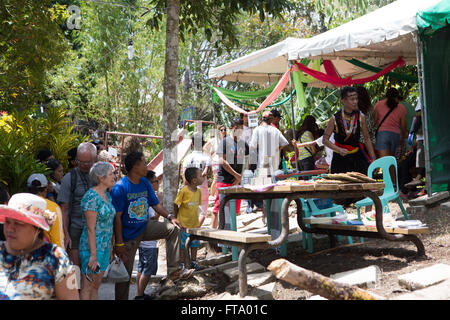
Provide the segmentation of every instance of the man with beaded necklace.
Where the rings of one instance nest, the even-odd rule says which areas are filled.
[[[330,169],[330,173],[342,173],[356,171],[367,175],[367,170],[371,161],[375,160],[376,156],[374,150],[367,128],[364,114],[358,110],[358,95],[356,89],[352,87],[345,87],[341,89],[340,97],[343,104],[343,108],[334,114],[329,121],[323,137],[323,144],[333,150],[334,154]],[[369,154],[367,155],[359,142],[360,134],[362,134]],[[335,144],[331,143],[329,139],[334,131]]]

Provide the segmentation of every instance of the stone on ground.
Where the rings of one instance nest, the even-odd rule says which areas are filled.
[[[440,201],[450,198],[450,194],[448,191],[445,191],[441,192],[433,193],[431,196],[425,195],[409,201],[408,203],[412,206],[423,205],[431,205],[435,204]]]
[[[331,275],[330,277],[338,282],[343,283],[350,285],[354,285],[363,288],[373,288],[379,283],[381,274],[381,270],[377,265],[373,265],[368,267],[339,273]]]
[[[414,290],[424,288],[438,283],[450,278],[450,266],[445,264],[437,264],[432,266],[399,276],[398,279],[400,284],[410,290]]]
[[[261,272],[263,273],[259,273],[249,274],[247,276],[247,283],[249,287],[258,287],[269,283],[276,280],[272,272]],[[239,290],[239,281],[234,281],[234,282],[227,286],[225,290],[231,293],[236,294]]]
[[[255,262],[246,265],[247,271],[247,275],[248,275],[252,273],[256,273],[265,272],[265,268],[260,264]],[[230,280],[230,281],[234,281],[238,279],[239,275],[239,269],[236,265],[236,267],[224,270],[223,272],[227,275]]]

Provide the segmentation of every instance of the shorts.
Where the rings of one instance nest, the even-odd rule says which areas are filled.
[[[97,259],[98,263],[100,266],[100,271],[106,271],[110,261],[110,250],[102,251],[98,251],[97,249]],[[81,261],[81,274],[86,274],[86,269],[89,262],[90,256],[90,251],[87,250],[83,250],[79,252]],[[90,270],[89,273],[93,273]]]
[[[186,233],[183,231],[181,231],[181,249],[184,249],[184,246],[187,239],[190,235],[191,234]],[[193,240],[192,242],[191,240],[190,247],[193,248],[198,248],[200,245],[200,241],[198,240]]]
[[[213,210],[213,214],[218,215],[219,211],[220,201],[225,195],[221,194],[220,196],[218,190],[216,193],[216,197],[214,206]],[[241,199],[235,199],[236,213],[237,214],[239,214],[240,210],[241,203]],[[232,185],[233,184],[228,184],[221,182],[217,182],[216,186],[218,187],[216,188],[228,187]]]
[[[388,150],[392,153],[390,154],[395,154],[396,151],[400,143],[400,134],[398,133],[393,132],[389,131],[379,131],[376,136],[376,140],[375,147],[376,150]]]
[[[73,228],[75,227],[70,227],[69,230],[69,234],[72,241],[72,249],[78,249],[79,247],[80,240],[83,229]]]
[[[138,272],[139,273],[146,276],[152,275],[156,275],[158,267],[158,248],[145,248],[139,247],[138,249],[139,253]]]

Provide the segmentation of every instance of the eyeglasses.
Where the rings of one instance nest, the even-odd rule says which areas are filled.
[[[226,132],[226,129],[220,129],[221,132]]]
[[[152,184],[157,183],[160,181],[156,180],[154,180],[149,182]]]
[[[89,165],[93,164],[93,161],[84,161],[76,160],[77,163],[83,165]]]

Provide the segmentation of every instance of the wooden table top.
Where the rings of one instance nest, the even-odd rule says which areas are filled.
[[[270,189],[260,192],[248,187],[239,185],[230,187],[220,188],[218,189],[220,194],[250,193],[287,193],[319,191],[349,191],[368,190],[379,191],[384,189],[385,185],[386,184],[378,182],[376,183],[357,183],[335,184],[321,184],[311,182],[313,183],[301,184],[286,184],[276,185]]]

